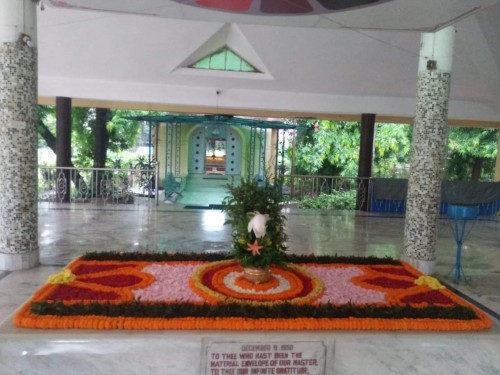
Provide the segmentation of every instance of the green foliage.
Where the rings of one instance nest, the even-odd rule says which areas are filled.
[[[373,175],[381,177],[391,177],[404,178],[408,177],[408,171],[410,159],[412,127],[410,125],[402,124],[377,124],[375,133],[374,148],[374,152]]]
[[[403,319],[443,319],[474,320],[478,319],[477,314],[469,307],[460,305],[446,306],[431,305],[423,307],[415,307],[409,304],[388,306],[343,304],[298,305],[284,302],[271,305],[258,305],[247,303],[196,304],[192,303],[143,303],[137,301],[114,304],[108,303],[86,303],[66,304],[62,302],[54,302],[43,301],[31,303],[30,310],[34,315],[79,316],[135,317],[152,318],[170,318],[193,317],[207,318],[228,317],[241,317],[251,319],[263,319],[267,318],[282,319],[311,318],[343,319],[356,318]]]
[[[233,242],[232,257],[240,261],[242,267],[265,267],[271,264],[282,264],[286,250],[285,243],[287,237],[284,231],[285,216],[281,212],[281,204],[282,199],[281,184],[278,180],[274,185],[268,181],[261,187],[254,179],[242,179],[240,186],[228,185],[229,195],[223,201],[224,210],[228,217],[226,224],[233,228]],[[265,236],[257,239],[253,231],[248,232],[248,225],[251,215],[256,212],[269,216],[267,223]],[[260,255],[254,255],[248,249],[248,245],[256,242],[261,246]]]
[[[448,138],[448,149],[447,178],[450,180],[471,180],[474,166],[480,169],[477,177],[481,176],[480,180],[489,180],[493,179],[498,143],[498,129],[459,128],[455,127],[449,129]]]
[[[217,253],[182,253],[150,252],[117,252],[111,251],[99,252],[88,252],[81,256],[82,260],[90,261],[117,261],[121,262],[138,261],[210,261],[218,261],[230,259],[227,253],[223,252]],[[322,264],[334,263],[351,264],[374,265],[392,264],[390,265],[401,265],[401,261],[387,257],[379,257],[369,256],[365,257],[351,256],[327,255],[320,256],[306,255],[286,254],[283,261],[292,263],[309,264],[313,263]]]
[[[134,261],[152,261],[150,262],[159,261],[219,261],[228,259],[227,254],[219,253],[171,253],[161,252],[157,253],[147,252],[114,252],[110,251],[106,252],[101,252],[98,251],[94,252],[89,252],[82,255],[82,260],[89,260],[106,261],[110,260],[123,262]]]
[[[321,256],[307,255],[302,255],[288,254],[286,257],[286,261],[289,262],[303,264],[329,264],[333,263],[348,264],[373,265],[401,265],[401,261],[387,257],[382,258],[373,256],[368,256],[364,257],[354,256],[325,255]]]
[[[73,157],[75,165],[82,166],[92,166],[94,153],[94,132],[96,121],[96,114],[94,108],[82,108],[74,107],[72,110],[72,136],[74,155]],[[110,119],[109,117],[106,127],[109,136],[108,149],[111,152],[118,152],[129,149],[135,146],[136,139],[140,128],[140,122],[126,119],[122,117],[135,115],[136,112],[121,110],[110,110]]]
[[[298,131],[295,150],[295,174],[309,174],[337,176],[356,176],[358,168],[361,125],[357,122],[350,122],[318,121],[316,130],[312,120],[300,125],[305,125],[309,128]],[[400,124],[377,124],[374,143],[374,175],[386,177],[401,177],[401,171],[406,169],[409,162],[411,143],[411,126]],[[293,156],[291,147],[288,151],[288,157]]]
[[[360,123],[354,122],[318,121],[316,129],[314,125],[317,121],[303,120],[298,125],[307,126],[306,129],[298,131],[295,144],[289,147],[287,154],[290,159],[294,156],[294,174],[318,175],[329,176],[357,176],[359,153]],[[498,129],[485,129],[449,127],[448,147],[447,180],[469,180],[473,179],[488,180],[493,179],[498,143]],[[375,133],[374,148],[373,176],[407,178],[409,171],[412,131],[412,126],[401,124],[377,124]]]
[[[318,121],[317,129],[315,129],[313,120],[305,123],[310,127],[306,129],[298,131],[295,148],[295,174],[341,175],[342,176],[348,176],[357,175],[359,152],[360,124],[356,122],[343,122],[325,121]],[[292,155],[292,148],[289,148],[288,153],[290,158]]]
[[[75,165],[86,167],[91,167],[93,163],[94,141],[94,137],[93,130],[95,122],[95,108],[89,108],[73,107],[71,116],[72,118],[72,158]]]
[[[322,193],[317,197],[307,197],[299,202],[299,208],[314,209],[323,209],[330,208],[339,209],[354,210],[356,205],[356,190],[350,190],[348,191],[334,191],[330,194]]]
[[[94,131],[96,119],[96,113],[95,108],[72,107],[72,158],[75,165],[81,167],[90,167],[93,165],[94,153]],[[127,119],[124,117],[148,114],[150,113],[146,111],[110,110],[110,115],[106,127],[109,135],[108,150],[112,153],[118,153],[131,148],[135,146],[140,127],[140,122]],[[56,131],[55,106],[39,106],[39,117],[50,130],[57,136]],[[42,146],[41,142],[38,146]]]

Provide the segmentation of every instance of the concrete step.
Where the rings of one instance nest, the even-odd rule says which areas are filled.
[[[235,177],[229,176],[198,175],[188,175],[186,182],[186,189],[197,188],[205,189],[206,188],[226,188],[228,184],[232,183],[234,180],[234,183],[238,183],[242,180],[239,176]]]
[[[201,206],[220,205],[225,197],[228,195],[227,185],[233,182],[238,184],[241,180],[240,176],[208,175],[196,175],[194,174],[187,177],[185,187],[182,193],[182,196],[177,203],[191,206]]]

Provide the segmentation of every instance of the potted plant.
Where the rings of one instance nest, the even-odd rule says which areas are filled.
[[[284,229],[285,218],[281,211],[282,196],[280,183],[270,184],[268,177],[263,184],[251,178],[242,179],[240,186],[228,185],[229,195],[223,200],[223,209],[227,215],[226,224],[232,227],[233,244],[231,254],[233,258],[239,261],[244,270],[244,277],[249,281],[255,283],[264,283],[271,277],[269,265],[283,265],[286,248],[285,243],[287,238]]]

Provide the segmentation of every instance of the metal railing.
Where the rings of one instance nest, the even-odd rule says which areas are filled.
[[[119,169],[95,168],[49,167],[38,167],[38,202],[61,202],[107,204],[117,204],[148,203],[152,201],[158,204],[158,163],[151,169]]]
[[[369,211],[374,213],[387,214],[405,215],[406,209],[407,180],[397,179],[365,178],[353,177],[331,176],[292,175],[284,177],[284,185],[283,190],[284,194],[289,196],[289,200],[293,202],[299,202],[299,206],[311,208],[332,207],[343,209]],[[440,213],[446,216],[447,207],[452,197],[468,204],[474,204],[479,206],[480,215],[486,216],[496,215],[500,210],[499,185],[491,184],[485,188],[479,189],[479,182],[472,196],[465,191],[457,192],[457,188],[462,186],[464,182],[444,182],[442,191]],[[318,198],[311,201],[309,198]]]
[[[323,176],[301,175],[284,176],[284,193],[290,196],[290,200],[302,201],[306,198],[316,198],[323,194],[331,195],[337,193],[352,193],[356,202],[356,209],[367,208],[370,201],[370,178],[349,177],[337,176]]]

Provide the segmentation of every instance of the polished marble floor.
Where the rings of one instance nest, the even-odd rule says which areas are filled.
[[[334,357],[328,364],[326,374],[431,374],[500,374],[500,331],[498,317],[500,311],[500,217],[491,217],[477,221],[465,241],[462,260],[468,281],[453,285],[450,273],[455,262],[455,245],[449,221],[445,219],[440,220],[437,248],[437,277],[493,314],[494,327],[490,331],[473,333],[385,332],[260,332],[127,332],[49,331],[14,328],[10,316],[46,279],[48,275],[58,271],[75,257],[88,251],[171,251],[194,252],[227,251],[231,242],[230,230],[224,224],[224,214],[215,210],[187,210],[178,205],[153,204],[94,207],[81,205],[39,204],[39,235],[41,266],[31,270],[0,272],[0,354],[0,374],[41,374],[69,372],[73,374],[108,374],[112,371],[123,374],[198,374],[200,370],[201,341],[208,337],[237,341],[276,340],[334,340]],[[343,211],[314,211],[286,209],[288,245],[292,253],[399,257],[403,246],[404,219],[400,217],[366,215]]]

